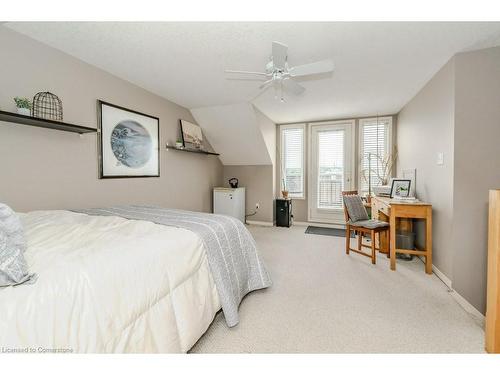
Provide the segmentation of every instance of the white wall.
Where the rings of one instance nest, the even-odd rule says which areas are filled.
[[[191,113],[202,128],[204,134],[212,146],[220,155],[220,159],[224,165],[272,165],[272,160],[267,147],[265,140],[258,122],[256,112],[252,104],[248,103],[235,104],[191,109]]]

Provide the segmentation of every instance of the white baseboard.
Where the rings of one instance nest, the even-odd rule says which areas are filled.
[[[345,229],[345,226],[344,225],[336,224],[331,224],[321,223],[311,222],[293,221],[293,225],[302,226],[313,226],[329,228],[344,229]]]
[[[451,295],[460,306],[468,313],[473,317],[480,326],[484,327],[485,320],[485,316],[472,305],[463,297],[457,292],[453,289],[450,293]]]
[[[267,226],[273,227],[274,226],[273,222],[261,221],[248,220],[245,222],[249,225]]]
[[[471,304],[455,290],[453,289],[452,285],[452,281],[442,272],[441,272],[434,264],[432,268],[434,273],[448,288],[450,294],[454,299],[467,313],[471,315],[476,322],[484,328],[485,316]]]
[[[443,273],[434,265],[432,267],[433,272],[448,288],[451,292],[453,290],[452,287],[452,281]]]

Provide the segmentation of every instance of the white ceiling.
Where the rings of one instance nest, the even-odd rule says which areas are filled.
[[[322,79],[301,82],[308,90],[301,97],[289,97],[285,104],[273,99],[272,89],[254,101],[256,107],[277,123],[395,113],[401,109],[451,56],[460,51],[500,45],[500,23],[335,23],[8,23],[7,26],[127,80],[190,109],[244,102],[255,95],[258,82],[225,80],[223,71],[227,69],[263,70],[270,54],[271,42],[276,40],[289,45],[289,62],[291,66],[328,58],[334,59],[336,68],[334,74]]]

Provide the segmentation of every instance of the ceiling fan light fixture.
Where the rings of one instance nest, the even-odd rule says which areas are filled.
[[[285,102],[283,92],[286,91],[295,95],[301,95],[306,89],[294,80],[295,76],[305,78],[307,76],[333,72],[334,66],[332,60],[324,60],[298,66],[294,67],[289,67],[288,62],[288,46],[282,43],[276,41],[272,43],[272,54],[270,60],[265,67],[265,72],[255,72],[235,70],[226,70],[226,73],[246,74],[268,79],[259,87],[261,93],[268,89],[271,85],[274,87],[276,100],[279,98],[281,102]],[[257,94],[253,99],[261,95]]]

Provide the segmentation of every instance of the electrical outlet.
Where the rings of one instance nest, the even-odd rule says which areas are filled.
[[[256,202],[255,207],[257,211],[260,207],[260,204],[258,203],[257,204]]]

